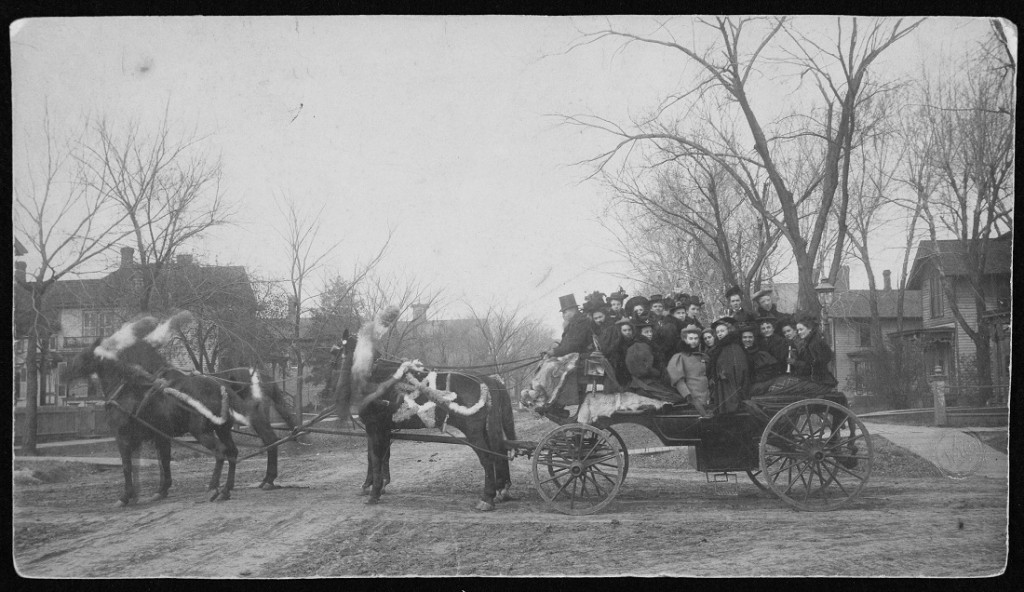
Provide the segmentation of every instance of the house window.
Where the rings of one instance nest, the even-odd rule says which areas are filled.
[[[854,389],[859,391],[863,389],[864,378],[862,374],[863,367],[861,361],[853,361],[853,373],[852,373],[854,384]]]
[[[861,324],[857,326],[858,330],[858,337],[859,347],[871,347],[871,328],[869,324]]]
[[[930,291],[930,308],[931,318],[938,318],[944,316],[944,296],[942,279],[939,275],[934,275],[929,279]]]
[[[112,334],[117,330],[119,325],[117,317],[113,312],[105,311],[85,310],[82,314],[82,336],[88,338],[106,337]]]

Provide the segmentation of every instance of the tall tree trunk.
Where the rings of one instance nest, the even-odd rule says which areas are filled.
[[[799,288],[798,295],[797,310],[808,313],[816,318],[820,316],[821,310],[821,306],[815,289],[814,266],[814,258],[805,253],[799,253],[794,250],[794,257],[797,263]]]
[[[37,354],[38,342],[38,335],[37,330],[34,326],[29,333],[26,354],[26,383],[25,430],[22,437],[22,453],[30,455],[37,455],[36,445],[38,426],[38,358]]]

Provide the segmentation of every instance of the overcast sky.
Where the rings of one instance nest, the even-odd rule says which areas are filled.
[[[187,17],[39,19],[15,22],[11,28],[15,166],[34,152],[44,104],[57,124],[72,129],[88,116],[153,123],[167,106],[174,129],[209,135],[208,147],[224,159],[224,193],[244,206],[238,226],[218,230],[186,249],[211,262],[246,266],[268,276],[286,277],[288,261],[283,241],[271,229],[283,227],[275,201],[285,195],[315,210],[324,204],[322,243],[345,240],[328,265],[343,272],[378,249],[390,226],[397,231],[385,267],[444,285],[450,300],[466,299],[479,308],[491,302],[517,303],[559,325],[558,296],[572,292],[580,303],[586,290],[613,291],[629,268],[613,251],[615,240],[598,222],[607,196],[598,182],[584,180],[591,170],[571,164],[611,147],[612,139],[561,125],[550,114],[594,113],[621,123],[652,108],[661,96],[687,82],[692,72],[672,53],[636,47],[623,51],[612,41],[564,52],[583,32],[604,26],[604,17]],[[894,49],[880,67],[908,73],[923,57],[980,40],[988,25],[982,20],[942,18],[929,21]],[[615,27],[649,33],[656,23],[648,17],[611,17]],[[879,268],[892,266],[897,253],[880,254]],[[867,286],[859,267],[854,266],[853,286]]]

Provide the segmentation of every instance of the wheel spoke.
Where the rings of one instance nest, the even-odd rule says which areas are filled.
[[[866,481],[866,476],[856,472],[850,470],[841,464],[839,463],[834,463],[834,466],[839,469],[848,474],[861,481]]]
[[[822,463],[826,465],[826,469],[829,473],[831,477],[831,483],[835,483],[837,487],[841,490],[846,497],[851,497],[850,493],[846,491],[837,475],[837,473],[831,470],[829,467],[830,466],[838,468],[839,465],[834,463]]]
[[[586,460],[582,463],[584,467],[588,467],[596,464],[600,464],[612,459],[619,457],[617,454],[611,453],[613,454],[608,454],[599,458],[591,460]]]

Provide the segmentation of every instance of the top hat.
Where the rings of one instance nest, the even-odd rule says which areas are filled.
[[[758,291],[752,295],[751,300],[755,302],[761,297],[765,295],[772,294],[774,290],[768,289],[763,289]]]
[[[628,296],[623,290],[621,286],[619,286],[617,291],[614,292],[609,295],[608,298],[609,301],[616,300],[620,302],[624,302]]]
[[[632,312],[633,308],[637,305],[642,305],[646,308],[649,308],[650,304],[649,300],[643,296],[638,295],[633,297],[626,301],[624,307],[627,311]]]
[[[566,310],[570,308],[576,309],[578,306],[576,302],[573,293],[568,295],[560,296],[559,299],[560,312],[564,312]]]
[[[738,286],[734,286],[730,288],[725,292],[725,296],[728,300],[732,295],[740,295],[742,298],[742,291]]]

